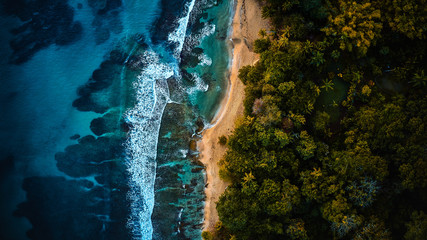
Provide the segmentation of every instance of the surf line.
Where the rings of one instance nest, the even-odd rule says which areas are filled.
[[[152,239],[153,229],[151,218],[154,206],[154,187],[156,175],[156,162],[158,138],[162,116],[165,107],[169,100],[169,92],[167,80],[172,77],[177,77],[178,69],[178,64],[173,64],[174,68],[170,66],[172,64],[163,62],[157,53],[151,50],[147,50],[144,54],[142,61],[147,64],[133,84],[133,86],[136,91],[136,103],[134,107],[126,112],[124,116],[125,120],[130,126],[128,137],[125,143],[126,151],[126,158],[127,169],[129,176],[129,187],[128,198],[130,202],[130,214],[127,225],[131,232],[133,239],[140,239],[147,240]],[[168,35],[168,41],[175,44],[174,56],[177,63],[180,62],[180,55],[182,51],[185,39],[190,16],[195,4],[195,0],[193,0],[185,5],[185,15],[177,20],[178,25],[176,29]]]

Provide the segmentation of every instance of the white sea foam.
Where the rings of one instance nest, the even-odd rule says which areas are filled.
[[[188,24],[190,19],[190,15],[195,5],[195,0],[192,0],[185,5],[184,16],[177,20],[178,25],[176,29],[168,35],[168,41],[176,44],[173,54],[177,61],[173,63],[163,63],[156,53],[152,51],[146,52],[143,59],[146,66],[134,84],[136,92],[136,106],[128,111],[125,115],[125,120],[131,127],[126,145],[127,153],[127,162],[130,181],[129,185],[130,189],[128,197],[130,201],[131,214],[128,221],[128,225],[132,232],[133,239],[152,239],[153,231],[151,217],[154,206],[154,186],[156,175],[156,162],[157,146],[162,115],[166,104],[170,102],[168,85],[166,80],[172,76],[179,80],[181,76],[177,64],[180,60],[180,56],[183,49]],[[198,76],[193,74],[195,84],[192,91],[207,91],[209,86]],[[203,29],[198,37],[200,38],[204,35],[211,35],[215,30],[215,25],[207,25]],[[212,60],[206,57],[205,64],[211,64]]]
[[[193,77],[192,79],[194,83],[195,86],[194,87],[190,87],[187,92],[190,95],[196,92],[205,92],[208,90],[209,86],[208,84],[204,82],[202,78],[196,73],[191,73],[192,77]]]
[[[195,73],[191,73],[193,82],[194,82],[194,86],[189,88],[188,87],[187,93],[189,97],[190,102],[194,105],[197,101],[197,93],[200,92],[205,92],[209,89],[209,85],[203,81],[203,79]]]
[[[134,87],[136,91],[136,106],[125,113],[125,121],[132,126],[126,143],[128,172],[130,177],[130,191],[128,196],[131,204],[131,215],[128,224],[133,234],[134,239],[151,239],[153,231],[152,226],[151,217],[154,205],[154,185],[156,173],[156,162],[157,144],[162,114],[169,99],[169,92],[166,80],[174,75],[173,69],[161,62],[157,55],[153,52],[149,51],[145,53],[143,60],[147,65],[134,83]]]
[[[212,63],[212,59],[210,58],[205,54],[200,54],[198,57],[199,61],[200,61],[199,65],[204,66],[210,66]]]
[[[181,157],[184,158],[187,156],[188,152],[188,150],[186,149],[180,149],[179,152],[181,153]]]
[[[186,4],[186,9],[185,16],[179,19],[178,22],[178,27],[175,31],[171,32],[168,36],[169,41],[178,43],[178,45],[175,49],[174,53],[175,57],[179,59],[179,57],[183,48],[186,33],[189,20],[191,11],[193,10],[195,2],[195,0],[190,0],[192,1]]]
[[[184,209],[182,208],[180,208],[180,210],[178,214],[178,220],[181,220],[182,213]]]
[[[213,24],[205,24],[203,28],[200,31],[200,32],[193,34],[187,37],[186,42],[187,42],[186,46],[191,47],[200,45],[204,38],[213,34],[214,32],[215,34],[216,26]],[[191,49],[185,49],[184,50],[188,51]]]
[[[202,29],[200,34],[198,36],[199,38],[203,38],[207,36],[212,35],[214,32],[215,34],[216,26],[213,24],[206,24],[203,29]]]
[[[195,89],[199,91],[206,92],[208,90],[209,86],[208,84],[204,82],[202,78],[195,73],[193,73],[192,76],[194,77],[196,86],[195,85]]]

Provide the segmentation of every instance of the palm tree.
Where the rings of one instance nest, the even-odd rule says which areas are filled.
[[[316,65],[316,67],[318,67],[325,62],[325,59],[323,58],[324,54],[322,52],[316,51],[315,51],[312,58],[311,59],[310,65],[311,64]]]
[[[330,79],[326,80],[323,80],[323,86],[320,87],[323,88],[327,91],[329,90],[333,90],[334,88],[334,82],[333,84],[332,80],[328,80]]]
[[[268,35],[267,34],[265,29],[261,29],[258,34],[261,38],[264,38]]]
[[[416,73],[415,72],[414,76],[411,81],[408,81],[415,87],[423,87],[427,86],[427,76],[424,75],[424,70],[421,70],[420,74]]]

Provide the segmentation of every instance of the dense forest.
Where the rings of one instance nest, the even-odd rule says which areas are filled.
[[[426,159],[427,87],[426,62],[427,0],[261,0],[263,17],[271,21],[272,28],[260,32],[260,38],[254,44],[254,51],[260,54],[260,60],[252,66],[240,68],[239,77],[246,87],[245,112],[231,136],[227,136],[227,151],[220,163],[220,176],[231,184],[216,203],[220,219],[214,233],[203,232],[203,239],[379,239],[427,239],[427,163]]]

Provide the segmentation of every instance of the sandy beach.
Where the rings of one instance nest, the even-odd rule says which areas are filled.
[[[232,133],[237,118],[243,115],[244,85],[238,78],[238,72],[241,67],[247,65],[251,65],[257,61],[259,56],[252,51],[254,42],[258,37],[258,33],[260,29],[268,29],[268,22],[261,18],[261,8],[256,0],[235,0],[235,10],[232,22],[232,32],[231,36],[233,47],[232,65],[230,71],[230,77],[226,94],[222,102],[219,110],[212,122],[214,125],[202,133],[202,138],[198,143],[198,148],[200,152],[200,160],[206,167],[207,188],[205,188],[206,200],[204,212],[204,231],[213,231],[215,224],[219,219],[216,209],[216,203],[228,184],[220,179],[218,162],[225,153],[227,147],[221,146],[218,142],[218,138],[223,135],[228,136]]]

